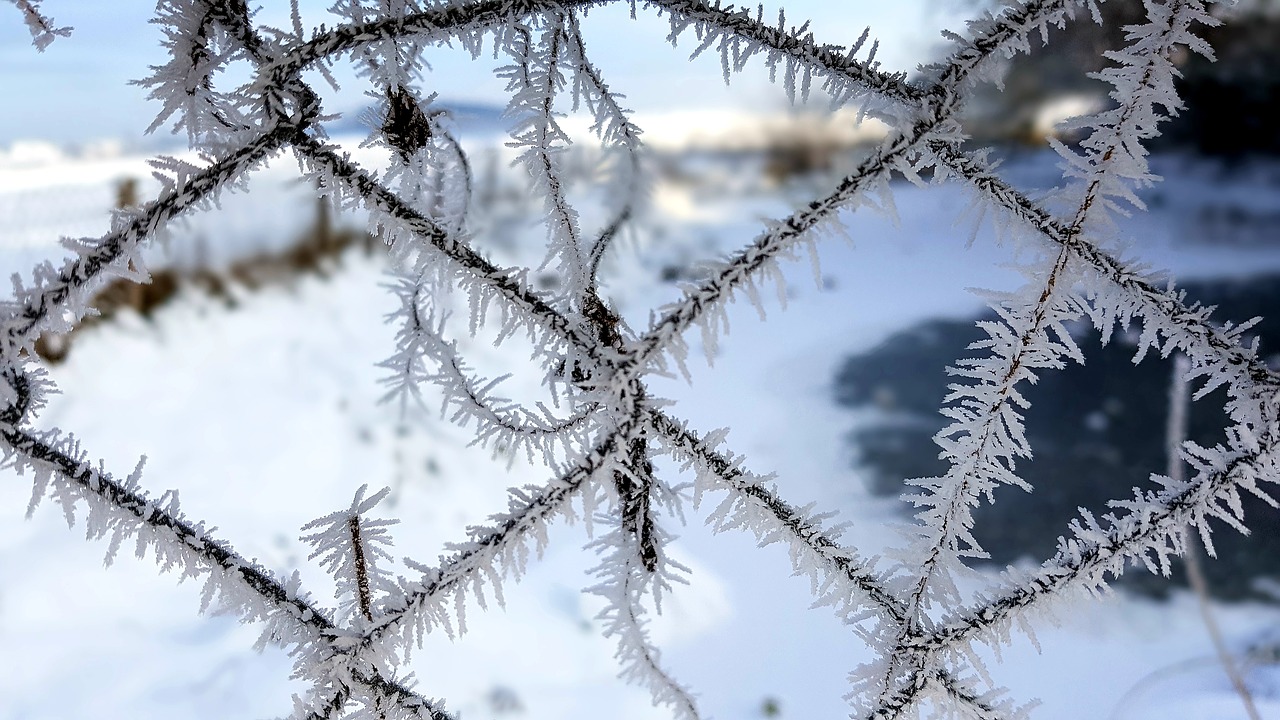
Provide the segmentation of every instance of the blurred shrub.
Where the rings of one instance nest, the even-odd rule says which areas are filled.
[[[1173,59],[1182,75],[1176,83],[1187,108],[1162,125],[1163,135],[1152,143],[1155,149],[1191,151],[1235,160],[1251,154],[1280,154],[1280,133],[1275,131],[1275,121],[1280,115],[1280,0],[1253,0],[1215,9],[1222,14],[1222,26],[1198,29],[1215,51],[1217,63],[1185,50]],[[1044,126],[1045,110],[1064,105],[1077,113],[1109,105],[1106,95],[1109,86],[1086,75],[1112,64],[1102,53],[1124,47],[1124,26],[1139,23],[1146,15],[1140,0],[1112,0],[1099,5],[1105,24],[1098,25],[1085,16],[1051,33],[1051,43],[1008,61],[1003,93],[991,84],[979,88],[965,118],[966,129],[979,143],[1006,142],[1040,144],[1050,129]]]

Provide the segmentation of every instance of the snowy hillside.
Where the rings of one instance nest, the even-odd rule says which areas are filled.
[[[429,561],[467,526],[504,507],[506,487],[545,480],[547,469],[468,445],[470,434],[441,418],[431,397],[422,408],[383,404],[378,363],[393,351],[384,260],[352,251],[332,279],[302,277],[295,287],[240,292],[236,309],[189,291],[148,321],[129,314],[83,332],[67,362],[49,370],[62,392],[38,418],[42,426],[72,429],[109,468],[128,468],[147,456],[143,482],[152,489],[178,488],[186,509],[271,569],[301,568],[304,582],[323,599],[332,584],[297,537],[303,523],[346,506],[360,485],[393,488],[383,513],[402,520],[390,530],[398,552]],[[1018,277],[985,229],[971,248],[951,223],[968,202],[956,188],[922,190],[903,184],[896,191],[900,227],[875,214],[845,214],[853,245],[825,242],[816,285],[806,261],[791,264],[786,310],[773,306],[765,324],[750,306],[736,306],[712,365],[691,363],[692,383],[672,378],[649,385],[700,432],[731,424],[731,442],[761,472],[777,471],[781,493],[791,501],[841,507],[856,545],[873,550],[897,541],[886,525],[896,503],[869,495],[852,465],[846,435],[857,420],[834,404],[830,387],[840,360],[918,319],[967,315],[983,306],[967,288],[1007,289]],[[109,569],[100,568],[104,545],[86,543],[51,504],[23,522],[30,481],[7,475],[0,488],[0,641],[6,649],[0,680],[0,720],[82,717],[266,717],[288,712],[290,661],[277,650],[252,651],[257,631],[226,618],[199,617],[199,586],[179,584],[126,553]],[[824,609],[809,610],[809,589],[777,547],[759,551],[745,534],[712,535],[701,522],[716,500],[694,511],[672,552],[693,570],[690,586],[675,588],[655,626],[655,639],[675,674],[699,690],[709,716],[726,720],[765,717],[772,706],[786,719],[845,716],[846,677],[864,652]],[[505,609],[468,613],[468,632],[456,640],[432,635],[411,662],[419,690],[469,718],[660,718],[647,693],[614,679],[613,645],[596,632],[598,601],[580,590],[594,583],[584,527],[558,527],[547,554],[520,583],[507,585]],[[1018,639],[995,665],[996,681],[1041,701],[1040,718],[1239,718],[1238,702],[1214,661],[1192,597],[1179,593],[1167,604],[1118,594],[1063,614],[1062,626],[1038,631],[1039,649]],[[788,206],[788,189],[731,198],[683,182],[662,182],[649,232],[621,250],[625,273],[606,266],[604,287],[630,326],[644,328],[651,309],[679,295],[663,273],[738,246]],[[1136,254],[1181,276],[1245,275],[1280,268],[1280,242],[1188,243],[1187,225],[1226,198],[1261,209],[1280,207],[1280,184],[1237,175],[1233,192],[1201,168],[1175,176],[1143,226],[1130,226]],[[50,254],[49,232],[100,233],[118,178],[141,177],[146,168],[130,158],[74,164],[52,163],[19,182],[0,172],[0,217],[34,204],[30,223],[5,227],[0,263],[9,272]],[[314,210],[281,161],[254,181],[254,193],[227,197],[222,210],[192,218],[163,251],[172,262],[209,262],[297,237]],[[1218,608],[1231,643],[1241,651],[1266,644],[1280,626],[1280,607],[1246,604]],[[1264,715],[1280,714],[1280,666],[1260,656],[1247,670]],[[488,377],[517,370],[524,353],[464,338],[468,355]],[[490,249],[505,263],[542,241],[542,228],[522,225]],[[1048,175],[1040,156],[1010,165],[1024,185]],[[540,388],[517,373],[500,388],[514,397],[539,397]]]

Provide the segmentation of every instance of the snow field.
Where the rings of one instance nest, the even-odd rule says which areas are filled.
[[[378,362],[391,353],[394,330],[381,322],[394,305],[380,261],[348,254],[338,275],[243,295],[236,309],[190,292],[147,322],[130,315],[83,333],[66,363],[50,370],[62,392],[40,416],[41,425],[72,430],[112,471],[125,472],[146,454],[145,488],[179,488],[186,511],[219,527],[217,534],[274,570],[301,569],[305,585],[326,605],[332,584],[296,537],[302,523],[346,506],[359,485],[394,488],[380,514],[397,518],[394,553],[428,562],[466,527],[505,507],[505,487],[544,480],[546,469],[496,458],[435,412],[381,405]],[[823,240],[821,285],[814,286],[807,257],[788,265],[787,310],[766,299],[768,323],[746,302],[730,309],[731,330],[708,367],[691,333],[691,379],[655,380],[649,387],[700,432],[731,424],[728,444],[757,472],[777,471],[780,493],[791,502],[841,507],[852,545],[874,549],[894,543],[892,504],[862,491],[844,435],[855,421],[830,400],[830,381],[841,358],[916,320],[943,314],[965,316],[982,307],[968,287],[1010,289],[1019,276],[1004,265],[1011,253],[982,234],[971,249],[952,225],[967,199],[952,188],[919,189],[898,188],[899,224],[861,212],[846,215],[853,244]],[[1,718],[269,716],[288,712],[289,660],[276,649],[252,653],[256,632],[224,618],[198,618],[198,584],[177,585],[125,551],[110,570],[98,567],[102,544],[87,545],[50,504],[23,523],[30,482],[10,476],[0,487],[0,641],[15,659],[0,676]],[[863,659],[864,647],[824,610],[807,611],[809,592],[777,547],[761,551],[743,534],[712,536],[699,522],[708,508],[690,515],[672,552],[694,571],[689,587],[676,587],[652,631],[677,677],[696,688],[710,717],[758,718],[766,699],[775,699],[785,717],[838,717],[844,714],[845,673]],[[507,582],[505,610],[468,611],[468,632],[455,641],[436,631],[412,662],[420,690],[468,717],[587,718],[658,718],[646,692],[614,680],[613,646],[592,627],[599,603],[579,590],[593,583],[582,524],[554,529],[546,556],[519,583]],[[1238,703],[1216,670],[1191,597],[1160,603],[1116,595],[1062,612],[1062,626],[1038,631],[1042,654],[1023,639],[1004,649],[992,672],[1021,698],[1041,697],[1039,717],[1238,717]],[[623,249],[619,269],[643,264],[649,272],[608,272],[604,285],[633,330],[645,327],[650,309],[679,296],[647,263],[731,249],[756,233],[758,216],[784,212],[783,196],[714,200],[666,187],[657,199],[698,212],[664,216],[662,242],[641,238]],[[1182,244],[1168,231],[1176,219],[1158,212],[1137,228],[1135,252],[1182,276],[1280,269],[1280,254],[1264,247],[1217,249]],[[175,249],[207,227],[219,252],[257,243],[263,217],[300,222],[276,207],[280,195],[228,196],[222,210],[197,217],[171,241]],[[1219,609],[1229,637],[1240,647],[1280,620],[1277,608],[1243,604]],[[511,371],[527,354],[478,340],[467,342],[466,355],[488,377]],[[1275,666],[1253,669],[1263,713],[1279,710]],[[541,228],[529,227],[502,251],[518,255],[541,242]],[[540,389],[518,374],[507,383],[513,396],[539,397]],[[26,261],[24,243],[5,248],[6,262]]]

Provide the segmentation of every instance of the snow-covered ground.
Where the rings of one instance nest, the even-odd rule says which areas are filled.
[[[150,489],[179,488],[186,513],[211,523],[243,553],[276,570],[301,568],[306,585],[322,599],[332,586],[298,539],[300,525],[347,505],[356,488],[391,486],[396,552],[428,563],[469,524],[505,507],[505,487],[544,480],[545,469],[496,459],[436,413],[380,404],[379,361],[391,354],[393,331],[382,319],[394,307],[379,260],[352,253],[332,279],[304,277],[294,286],[244,294],[236,308],[188,293],[147,321],[128,315],[81,333],[66,363],[49,370],[62,392],[39,417],[41,425],[74,431],[107,468],[126,473],[146,454],[143,484]],[[807,260],[789,266],[788,304],[761,322],[749,305],[735,306],[712,367],[701,361],[695,333],[691,380],[654,380],[649,388],[700,431],[731,426],[728,444],[757,472],[775,471],[786,499],[840,508],[854,543],[874,550],[895,541],[896,504],[864,491],[845,435],[857,420],[832,402],[831,382],[840,360],[918,319],[971,314],[982,304],[967,288],[1010,289],[1020,277],[1004,266],[1009,254],[982,233],[971,248],[953,222],[969,201],[957,187],[923,189],[898,187],[899,224],[862,212],[845,216],[854,244],[823,241],[821,284],[813,284]],[[87,544],[50,503],[24,522],[30,483],[6,472],[0,488],[0,720],[106,717],[267,717],[288,712],[290,661],[276,648],[254,653],[257,630],[227,618],[199,617],[199,586],[181,585],[125,551],[110,569],[102,568],[103,543]],[[675,588],[653,633],[675,675],[697,690],[706,715],[724,720],[762,717],[772,701],[786,718],[833,718],[847,715],[845,674],[866,658],[866,650],[827,610],[810,610],[809,589],[779,548],[758,549],[747,535],[711,535],[694,511],[673,552],[693,570],[690,586]],[[612,644],[595,631],[596,600],[580,591],[593,583],[584,529],[557,527],[546,554],[519,583],[508,583],[505,608],[471,609],[462,637],[431,636],[412,661],[419,689],[469,718],[660,718],[645,692],[616,681]],[[1181,593],[1165,603],[1118,594],[1077,607],[1038,631],[1039,651],[1024,638],[1003,649],[992,673],[1019,701],[1042,700],[1034,718],[1243,718],[1239,704],[1215,662],[1193,598]],[[783,194],[733,198],[695,187],[668,184],[655,193],[664,238],[627,246],[607,270],[606,287],[629,324],[643,329],[651,309],[678,294],[659,278],[663,261],[729,249],[755,235],[761,218],[786,212]],[[1185,240],[1196,203],[1223,186],[1187,171],[1163,190],[1169,199],[1126,229],[1137,239],[1134,253],[1183,277],[1280,271],[1280,244],[1251,243],[1214,247]],[[212,254],[296,234],[312,209],[284,210],[283,199],[296,191],[284,166],[261,177],[262,193],[228,198],[223,210],[195,219],[170,242],[176,258],[201,236]],[[47,185],[0,178],[0,211],[42,186],[55,205],[71,184],[110,206],[113,179],[137,169],[136,161],[116,158],[91,166],[51,165]],[[1216,608],[1230,643],[1241,650],[1280,628],[1280,608],[1246,603]],[[18,227],[5,226],[0,269],[11,272],[52,251]],[[1280,717],[1280,665],[1256,663],[1246,669],[1263,716]],[[1253,207],[1280,208],[1280,184],[1248,178],[1230,196]],[[487,373],[500,371],[513,353],[473,340],[467,356]],[[1016,163],[1009,173],[1024,183],[1039,183],[1047,165],[1040,159]],[[84,216],[86,235],[105,218]]]

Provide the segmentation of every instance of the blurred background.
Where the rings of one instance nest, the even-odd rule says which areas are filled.
[[[471,444],[468,432],[449,423],[430,394],[422,406],[382,402],[395,329],[382,321],[397,303],[383,288],[390,262],[359,212],[339,212],[320,199],[286,153],[211,210],[176,223],[148,252],[152,284],[108,283],[92,302],[98,312],[69,333],[41,338],[36,351],[61,391],[38,420],[74,433],[119,474],[147,455],[144,487],[180,489],[186,511],[274,570],[297,569],[323,602],[333,582],[309,562],[296,528],[349,503],[357,486],[388,487],[398,553],[426,562],[504,503],[505,487],[547,479],[543,464]],[[758,472],[776,471],[785,498],[837,508],[853,523],[847,539],[870,554],[900,542],[891,524],[909,519],[904,480],[944,473],[934,442],[951,364],[980,336],[974,321],[992,317],[975,289],[1016,289],[1015,255],[957,185],[923,188],[895,180],[896,219],[864,208],[842,215],[853,243],[823,239],[820,270],[797,258],[766,324],[751,306],[732,308],[732,334],[691,364],[691,381],[658,378],[651,387],[702,432],[732,423],[729,444]],[[594,9],[582,20],[588,51],[644,130],[649,201],[603,276],[608,297],[634,331],[711,261],[751,240],[762,224],[828,192],[889,130],[848,107],[832,113],[822,92],[794,106],[758,60],[725,85],[715,53],[688,60],[698,41],[688,32],[671,48],[667,19],[622,4]],[[0,494],[0,718],[281,716],[289,711],[289,660],[281,651],[249,652],[257,631],[227,618],[197,618],[199,583],[177,586],[145,559],[121,558],[110,570],[50,504],[23,521],[31,484],[4,471]],[[1203,30],[1218,62],[1189,53],[1176,58],[1183,107],[1150,146],[1159,183],[1138,193],[1148,210],[1117,221],[1132,258],[1173,275],[1190,299],[1217,306],[1219,320],[1264,319],[1251,330],[1265,358],[1280,354],[1280,1],[1246,0],[1213,8],[1223,24]],[[145,202],[159,191],[146,160],[160,153],[194,159],[182,136],[145,131],[159,108],[134,81],[165,60],[150,2],[46,1],[44,11],[75,31],[38,54],[15,10],[0,9],[0,271],[28,278],[35,263],[68,257],[58,238],[101,236],[113,210]],[[867,657],[838,621],[808,608],[808,589],[779,549],[757,550],[749,537],[709,534],[694,511],[674,551],[694,572],[652,627],[676,676],[698,689],[708,714],[718,718],[831,717],[845,714],[846,673]],[[978,511],[977,538],[992,555],[981,572],[1038,563],[1082,507],[1099,512],[1164,469],[1170,361],[1132,362],[1135,340],[1124,328],[1106,342],[1084,324],[1074,330],[1088,361],[1045,376],[1029,391],[1028,436],[1037,456],[1018,467],[1036,492],[1007,489]],[[1165,578],[1136,569],[1119,580],[1116,593],[1009,647],[991,673],[1021,700],[1040,697],[1039,718],[1245,717],[1211,645],[1181,565]],[[474,718],[664,717],[643,692],[616,681],[610,641],[599,638],[582,527],[563,527],[500,612],[472,612],[469,632],[455,642],[433,635],[412,664],[423,692]],[[1091,77],[1146,12],[1137,0],[1103,2],[1104,25],[1082,17],[1006,65],[1003,87],[980,85],[963,118],[974,147],[990,147],[1006,179],[1035,197],[1049,197],[1063,177],[1048,140],[1079,142],[1062,121],[1109,107],[1108,86]],[[470,158],[475,188],[468,222],[477,246],[503,264],[539,265],[546,231],[508,142],[501,60],[448,48],[430,51],[421,86],[447,114]],[[1256,498],[1245,501],[1250,536],[1221,527],[1204,570],[1214,610],[1263,716],[1280,717],[1280,521]],[[913,75],[948,51],[942,34],[995,5],[979,0],[848,3],[787,1],[788,25],[810,19],[819,41],[849,45],[870,26],[883,68]],[[324,96],[330,136],[370,168],[386,161],[384,151],[365,143],[378,124],[361,79],[341,64]],[[586,228],[608,220],[598,178],[609,159],[567,99],[565,173]],[[456,331],[469,360],[487,377],[517,373],[500,387],[516,400],[545,399],[517,365],[526,355]],[[1212,446],[1225,428],[1221,390],[1193,403],[1189,437]],[[288,2],[262,2],[256,21],[288,28]],[[304,25],[330,22],[327,0],[300,3]],[[555,287],[554,274],[536,273],[539,288]]]

